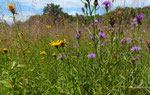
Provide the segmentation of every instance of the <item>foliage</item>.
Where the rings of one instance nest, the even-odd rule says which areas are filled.
[[[48,5],[44,7],[43,12],[44,16],[46,14],[50,14],[55,15],[62,14],[63,13],[62,9],[63,10],[60,6],[61,5],[56,5],[53,3],[49,3],[51,4],[46,4]]]

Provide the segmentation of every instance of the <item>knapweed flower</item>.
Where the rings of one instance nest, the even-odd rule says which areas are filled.
[[[41,51],[40,54],[41,55],[46,55],[46,52],[45,51]]]
[[[105,38],[106,36],[105,32],[99,32],[99,37],[101,38]]]
[[[112,4],[110,1],[105,1],[102,3],[103,7],[104,5],[107,12],[108,12],[109,9]]]
[[[139,56],[136,56],[136,60],[139,60]]]
[[[49,25],[44,26],[48,29],[52,27]]]
[[[13,4],[13,2],[11,5],[7,4],[6,5],[9,9],[9,10],[12,14],[16,14],[15,7]]]
[[[98,23],[98,21],[99,20],[95,19],[94,23]]]
[[[82,30],[80,29],[79,28],[78,33],[81,33]]]
[[[78,34],[76,35],[76,39],[78,39],[82,36],[79,34]]]
[[[143,30],[142,33],[146,33],[146,30]]]
[[[67,47],[70,47],[72,45],[68,44],[67,43]]]
[[[77,45],[74,45],[74,48],[77,48]]]
[[[137,18],[137,22],[138,24],[142,24],[141,21],[145,19],[142,19],[146,16],[142,14],[138,15],[140,16],[137,16],[136,20]]]
[[[96,37],[91,36],[90,39],[96,39]]]
[[[130,41],[132,39],[128,37],[126,37],[126,38],[121,40],[120,42],[123,43],[123,42]]]
[[[71,54],[74,55],[74,52],[72,50]]]
[[[133,47],[132,46],[131,51],[137,51],[142,50],[142,48],[137,46]]]
[[[60,55],[59,58],[62,60],[67,57],[66,56],[64,53],[64,55]]]
[[[96,56],[96,54],[92,53],[86,56],[89,58],[95,58]]]
[[[5,47],[3,50],[4,53],[7,53],[8,51],[7,47],[6,49]]]
[[[130,24],[135,25],[137,24],[137,22],[133,22]]]
[[[125,38],[126,41],[130,41],[132,39],[128,37]]]

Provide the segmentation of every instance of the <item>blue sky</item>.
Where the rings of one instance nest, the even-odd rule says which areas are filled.
[[[13,22],[12,21],[11,14],[8,10],[8,9],[5,5],[6,3],[11,4],[11,2],[14,2],[15,5],[18,13],[17,18],[19,20],[23,21],[27,20],[30,16],[37,14],[41,14],[43,13],[43,9],[46,4],[48,3],[52,3],[60,5],[62,8],[63,6],[64,12],[70,13],[68,14],[73,15],[75,15],[76,11],[77,12],[80,14],[82,14],[81,7],[85,6],[84,5],[81,1],[81,0],[0,0],[0,21],[6,20],[9,23]],[[130,6],[135,7],[140,7],[149,6],[150,4],[150,0],[114,0],[115,2],[113,3],[113,7],[112,9],[116,8],[118,6],[124,7],[127,6],[132,7]],[[97,13],[102,14],[106,11],[102,8],[100,8],[97,12]],[[100,5],[101,5],[103,1],[106,1],[104,0],[98,0]],[[92,0],[93,3],[94,0]],[[83,0],[84,1],[86,0]]]

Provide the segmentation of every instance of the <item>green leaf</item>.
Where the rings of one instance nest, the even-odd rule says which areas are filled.
[[[12,88],[12,85],[8,82],[5,80],[1,80],[0,83],[1,84],[5,87],[10,88]]]

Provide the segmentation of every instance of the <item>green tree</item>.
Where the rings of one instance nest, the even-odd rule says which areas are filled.
[[[62,9],[63,10],[64,9],[59,6],[61,5],[55,5],[54,3],[50,3],[49,5],[48,3],[46,7],[44,7],[43,12],[44,15],[47,14],[57,15],[63,13]]]

